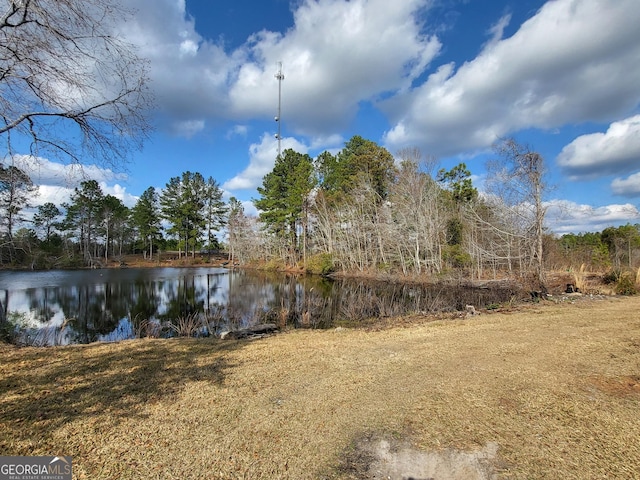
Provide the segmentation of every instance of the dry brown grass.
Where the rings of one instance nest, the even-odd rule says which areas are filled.
[[[0,347],[0,453],[15,455],[73,455],[75,477],[93,479],[243,478],[258,479],[333,479],[366,478],[362,472],[348,466],[356,440],[372,435],[405,440],[424,452],[448,448],[472,449],[497,442],[500,479],[621,479],[640,478],[640,297],[622,299],[584,300],[571,304],[541,304],[517,311],[430,322],[415,318],[396,327],[363,330],[295,331],[258,341],[174,340],[151,339],[109,344],[41,349]]]

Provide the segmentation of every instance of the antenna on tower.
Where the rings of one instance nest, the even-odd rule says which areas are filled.
[[[278,70],[274,77],[278,80],[278,108],[277,115],[274,120],[277,122],[278,126],[277,134],[275,136],[278,141],[278,157],[282,156],[281,155],[281,89],[282,81],[285,79],[284,75],[282,72],[282,62],[277,62]]]

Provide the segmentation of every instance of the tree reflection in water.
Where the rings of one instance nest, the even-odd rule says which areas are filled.
[[[162,269],[131,269],[95,271],[41,272],[0,272],[3,317],[24,327],[20,342],[41,345],[114,341],[141,336],[174,335],[177,329],[168,327],[172,322],[199,319],[197,327],[187,331],[200,335],[217,334],[224,330],[243,328],[260,323],[275,323],[281,327],[302,328],[329,328],[338,324],[356,324],[370,318],[388,317],[419,312],[463,311],[468,304],[479,308],[511,301],[520,292],[507,288],[476,288],[435,285],[431,286],[345,279],[333,280],[322,277],[250,271],[201,268]]]

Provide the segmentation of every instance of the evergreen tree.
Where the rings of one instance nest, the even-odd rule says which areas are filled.
[[[612,258],[615,267],[619,269],[625,266],[629,268],[633,267],[634,252],[640,245],[640,224],[632,225],[628,223],[618,227],[608,227],[602,231],[601,236],[603,243],[607,246]]]
[[[108,254],[110,246],[114,256],[115,254],[114,239],[118,237],[119,250],[118,254],[122,255],[122,247],[129,216],[129,209],[125,206],[121,200],[114,196],[109,194],[104,197],[102,201],[102,206],[100,210],[102,221],[102,230],[105,240],[105,261],[108,260]]]
[[[32,182],[29,176],[22,170],[12,165],[6,167],[0,163],[0,219],[6,236],[10,242],[13,236],[13,231],[17,223],[22,220],[21,211],[29,206],[30,198],[36,194],[37,188]]]
[[[178,246],[180,250],[184,247],[185,254],[192,253],[195,257],[195,250],[200,243],[207,224],[207,213],[206,208],[210,197],[213,205],[218,201],[213,198],[218,194],[214,192],[211,198],[209,191],[216,191],[204,179],[200,173],[193,173],[188,171],[183,173],[181,177],[172,177],[160,196],[160,207],[162,217],[172,225],[167,231],[178,238]]]
[[[225,226],[226,222],[227,207],[222,198],[223,193],[217,181],[211,177],[209,177],[206,184],[205,213],[205,218],[207,226],[207,249],[209,254],[214,245],[218,244],[217,240],[213,234]]]
[[[444,169],[439,170],[436,178],[438,182],[444,185],[450,193],[456,205],[460,206],[471,201],[476,199],[478,195],[477,189],[473,186],[471,178],[471,173],[464,162],[447,171]]]
[[[148,245],[149,259],[153,258],[153,245],[161,236],[161,220],[160,216],[158,195],[154,187],[149,187],[141,196],[132,210],[132,222],[142,240],[144,245]]]
[[[473,186],[471,178],[471,173],[464,162],[447,171],[444,169],[439,169],[436,179],[440,184],[444,185],[446,196],[449,201],[444,202],[451,205],[449,209],[451,213],[446,226],[446,242],[448,247],[444,251],[445,255],[453,267],[462,267],[469,263],[471,259],[469,255],[462,249],[465,235],[464,208],[477,198],[478,194],[477,189]]]
[[[36,227],[43,228],[45,232],[45,242],[49,242],[51,237],[52,229],[56,227],[56,220],[61,214],[61,212],[57,206],[51,202],[48,202],[40,206],[39,205],[37,212],[34,216],[33,220]]]
[[[183,186],[180,177],[172,177],[159,195],[159,199],[161,218],[167,221],[170,225],[166,232],[178,239],[178,248],[181,253],[183,244],[182,238],[184,220],[181,206],[182,204],[182,194]]]
[[[335,156],[324,154],[318,158],[319,169],[323,178],[323,187],[329,192],[340,196],[349,194],[353,189],[354,185],[368,185],[381,200],[386,199],[389,193],[389,189],[393,182],[396,175],[396,170],[393,156],[384,148],[379,146],[374,142],[355,135],[346,143],[344,148]]]
[[[98,182],[94,180],[82,181],[79,188],[75,188],[74,192],[71,196],[71,203],[64,205],[67,210],[65,221],[67,228],[75,232],[77,236],[81,252],[87,262],[91,263],[93,258],[97,256],[97,245],[95,241],[98,226],[101,219],[101,211],[103,207],[104,194]]]
[[[268,229],[284,242],[289,251],[295,251],[298,247],[298,235],[297,226],[301,224],[304,235],[306,228],[306,219],[309,196],[316,183],[314,175],[313,161],[309,155],[296,152],[288,148],[276,161],[273,170],[264,177],[262,186],[257,188],[262,198],[254,200],[254,204],[260,211],[260,220],[265,223]],[[295,253],[292,260],[297,260]]]
[[[207,186],[203,176],[199,173],[184,172],[182,177],[183,191],[182,206],[185,234],[185,239],[187,247],[186,254],[191,249],[192,256],[195,256],[195,252],[202,239],[206,224],[205,210],[207,197]]]
[[[237,252],[241,243],[241,239],[243,235],[243,231],[246,224],[243,204],[236,198],[232,196],[229,200],[228,210],[227,233],[228,231],[229,255],[228,259],[232,263],[236,261]]]

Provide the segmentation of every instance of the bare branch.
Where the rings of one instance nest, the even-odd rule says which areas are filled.
[[[89,157],[101,164],[116,168],[122,165],[131,149],[140,147],[151,129],[146,118],[151,101],[147,85],[147,63],[137,56],[135,48],[114,35],[116,25],[132,14],[115,0],[13,0],[6,3],[6,11],[0,15],[0,135],[7,135],[8,144],[14,139],[29,139],[31,152],[50,153],[75,161]]]
[[[524,225],[524,230],[530,238],[531,260],[537,281],[543,289],[546,281],[543,244],[544,236],[544,224],[546,209],[543,203],[543,194],[545,190],[544,173],[544,162],[542,156],[532,150],[529,146],[520,144],[512,139],[506,139],[501,141],[494,146],[496,152],[502,159],[489,165],[490,177],[494,180],[487,185],[500,188],[495,189],[503,202],[511,206],[511,210],[516,211],[526,208],[530,213],[530,222]]]

